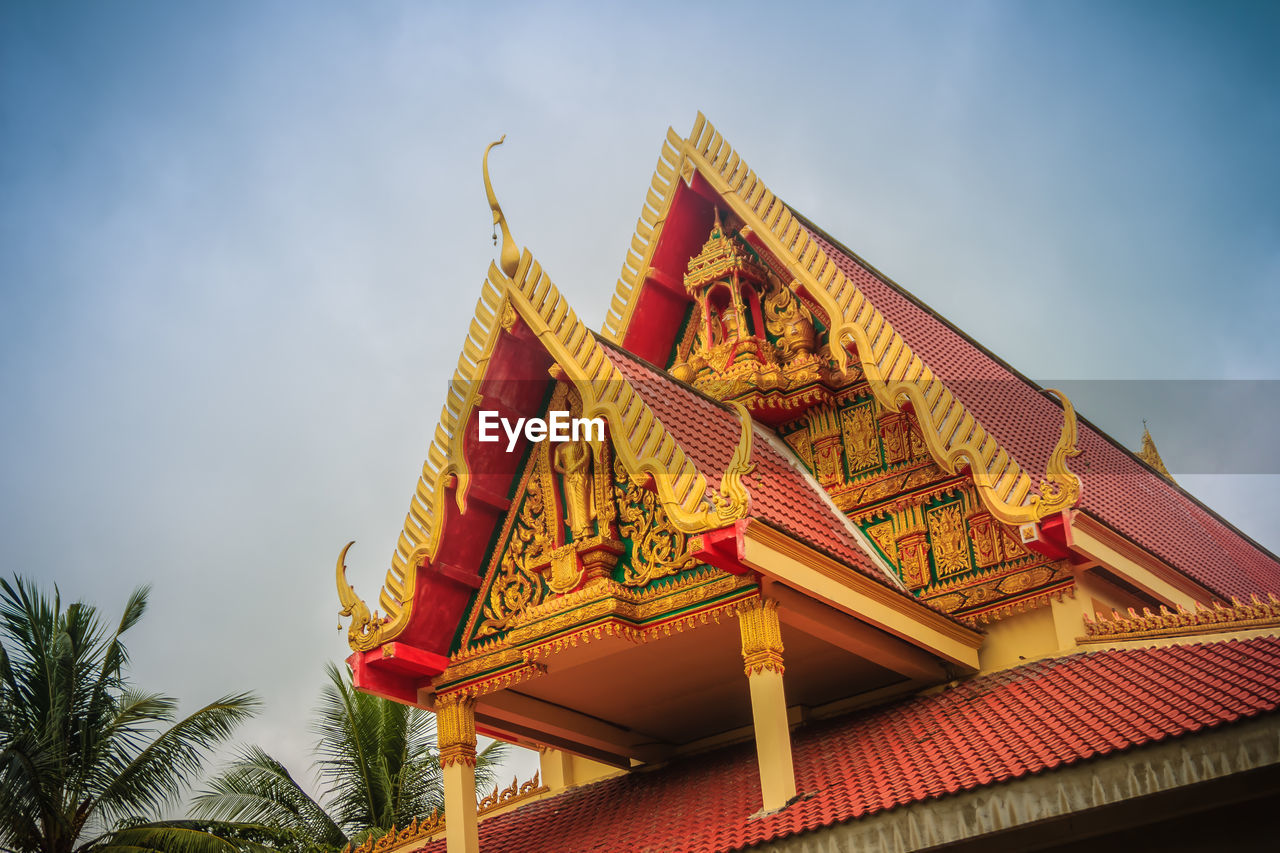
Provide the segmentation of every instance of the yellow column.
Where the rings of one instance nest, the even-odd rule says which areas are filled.
[[[749,683],[764,811],[773,811],[783,807],[797,795],[783,682],[783,647],[775,601],[756,598],[743,605],[738,614],[744,664]]]
[[[447,694],[436,698],[437,736],[444,788],[447,853],[479,853],[477,802],[475,786],[476,740],[474,709],[474,700],[457,694]]]
[[[573,756],[561,750],[550,747],[540,747],[540,773],[542,784],[546,785],[552,792],[557,792],[574,786],[573,761]]]

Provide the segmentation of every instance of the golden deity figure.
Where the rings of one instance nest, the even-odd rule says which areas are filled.
[[[585,441],[578,440],[559,443],[555,448],[553,468],[562,478],[565,503],[566,522],[575,540],[580,540],[591,535],[591,525],[595,515],[593,503],[593,483],[591,473],[591,449]]]
[[[818,342],[813,322],[789,288],[771,276],[770,281],[771,287],[765,298],[763,306],[767,330],[778,338],[778,349],[784,363],[789,363],[812,356]]]

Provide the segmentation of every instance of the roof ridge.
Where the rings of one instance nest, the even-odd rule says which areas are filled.
[[[1064,418],[1063,430],[1038,494],[1031,494],[1032,481],[1016,460],[910,347],[853,280],[847,276],[781,200],[775,196],[699,112],[692,133],[679,145],[691,169],[697,169],[733,210],[786,265],[788,270],[821,307],[829,320],[829,347],[840,366],[847,364],[846,340],[852,341],[865,376],[881,404],[891,411],[899,411],[904,400],[911,403],[932,456],[944,470],[954,471],[966,464],[986,508],[1003,522],[1014,524],[1037,521],[1074,505],[1079,497],[1081,481],[1065,465],[1065,456],[1074,455],[1075,418],[1069,402],[1063,396]]]
[[[952,331],[996,364],[1039,393],[1047,389],[1024,374],[1000,356],[978,341],[911,291],[901,285],[788,204],[788,209],[808,228],[857,263],[882,282]],[[1274,561],[1280,562],[1280,556],[1243,531],[1168,475],[1164,474],[1142,457],[1139,452],[1129,447],[1086,416],[1076,413],[1077,419],[1110,445],[1159,478],[1164,485],[1173,489]]]

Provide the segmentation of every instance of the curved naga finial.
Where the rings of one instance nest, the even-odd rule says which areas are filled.
[[[1081,452],[1077,446],[1077,419],[1073,405],[1064,393],[1056,389],[1044,389],[1046,393],[1057,397],[1063,406],[1064,419],[1059,440],[1051,454],[1047,466],[1046,479],[1041,481],[1041,493],[1036,506],[1036,514],[1041,519],[1074,505],[1079,499],[1082,485],[1079,477],[1067,468],[1066,458],[1078,456]]]
[[[517,269],[520,253],[516,246],[504,215],[496,198],[490,178],[488,167],[488,156],[492,148],[502,144],[505,140],[505,133],[500,139],[489,144],[485,151],[482,163],[484,182],[488,201],[493,214],[493,223],[495,227],[500,226],[502,233],[502,245],[499,261],[499,266],[508,278],[514,277]]]
[[[742,477],[752,472],[756,466],[751,461],[753,438],[753,426],[751,414],[743,404],[737,401],[728,402],[737,412],[740,424],[740,436],[738,444],[722,477],[719,491],[712,499],[716,515],[721,523],[728,523],[746,516],[751,496],[742,482]]]
[[[379,644],[382,626],[381,620],[371,613],[367,605],[356,593],[352,585],[347,581],[346,574],[345,558],[350,548],[354,544],[354,540],[343,547],[336,564],[336,580],[339,599],[343,607],[339,612],[339,616],[352,616],[352,621],[348,629],[348,642],[354,650],[361,651],[369,649]]]

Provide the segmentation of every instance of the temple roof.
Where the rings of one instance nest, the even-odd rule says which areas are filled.
[[[1280,560],[1172,482],[1142,463],[1130,450],[1081,418],[1077,445],[1081,452],[1068,472],[1062,465],[1060,433],[1065,437],[1063,407],[1029,380],[784,203],[763,182],[701,114],[687,139],[670,130],[603,328],[607,336],[629,348],[645,346],[654,311],[669,299],[655,283],[654,269],[673,248],[662,244],[671,216],[689,194],[701,195],[737,214],[757,249],[773,256],[830,323],[834,351],[842,340],[852,361],[861,363],[873,390],[888,409],[910,402],[935,459],[945,468],[968,466],[989,510],[1007,524],[1042,519],[1050,512],[1075,507],[1220,597],[1280,593]],[[1048,481],[1035,493],[1029,472],[1048,471]]]
[[[1081,417],[1078,438],[1081,455],[1072,462],[1083,478],[1079,508],[1148,550],[1219,595],[1246,597],[1254,593],[1280,593],[1280,561],[1171,481],[1151,470],[1118,442]],[[870,268],[860,258],[807,222],[810,233],[957,395],[1025,467],[1042,470],[1060,428],[1061,412],[1036,383],[1028,380],[897,285]]]
[[[862,573],[896,589],[902,589],[895,575],[870,556],[862,535],[835,506],[790,451],[767,427],[755,424],[756,435],[765,439],[753,442],[752,462],[758,467],[746,478],[751,497],[749,515],[795,536]],[[702,394],[634,356],[609,345],[610,358],[715,488],[718,484],[718,472],[725,470],[737,441],[738,417],[729,407]]]
[[[880,813],[894,808],[1023,778],[1174,738],[1182,738],[1276,711],[1280,704],[1280,638],[1263,637],[1156,649],[1102,651],[1037,662],[959,684],[951,689],[805,727],[793,735],[799,798],[780,812],[756,817],[761,797],[753,747],[747,743],[688,758],[650,772],[629,774],[565,792],[480,823],[480,848],[490,853],[539,849],[587,850],[728,851]],[[423,853],[442,853],[441,839],[422,848]]]

